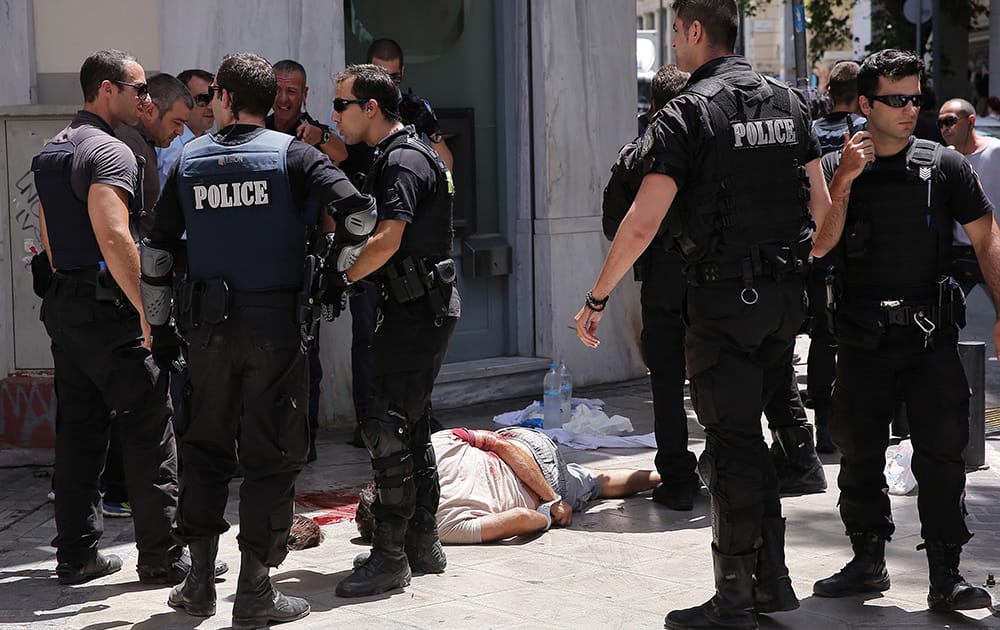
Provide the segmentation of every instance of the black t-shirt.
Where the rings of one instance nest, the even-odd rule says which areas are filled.
[[[936,192],[936,196],[943,201],[943,208],[951,218],[963,225],[976,220],[992,212],[992,206],[974,170],[967,160],[959,152],[945,147],[941,155],[939,176],[934,180],[934,185],[943,187]],[[855,180],[856,183],[867,183],[866,180],[876,182],[893,177],[906,167],[906,155],[914,139],[911,137],[910,143],[900,152],[892,156],[878,157],[872,165]],[[840,161],[840,154],[835,152],[824,156],[821,162],[826,180],[830,181]]]
[[[683,189],[690,179],[716,176],[714,164],[707,162],[712,157],[714,136],[708,124],[711,119],[708,102],[701,96],[685,91],[667,103],[649,127],[652,143],[650,154],[653,158],[651,172],[667,175],[674,179],[679,189]],[[715,59],[703,65],[692,74],[689,85],[711,77],[716,77],[736,88],[752,89],[759,85],[761,78],[744,58],[736,56],[728,56]],[[821,156],[819,144],[812,131],[799,141],[803,165]],[[808,107],[799,94],[798,104],[801,118],[808,130],[810,120]]]
[[[370,197],[359,192],[341,171],[334,166],[328,157],[315,148],[304,143],[294,141],[289,144],[286,156],[286,168],[292,195],[297,208],[301,211],[309,201],[316,201],[335,217],[341,212],[350,213],[370,207]],[[171,170],[156,207],[156,220],[150,237],[154,244],[166,244],[179,240],[185,229],[184,217],[178,193],[177,171],[180,159]],[[223,145],[237,145],[250,139],[262,129],[256,126],[236,124],[228,126],[216,133],[215,140]]]
[[[398,149],[390,153],[372,189],[378,209],[379,219],[401,220],[412,224],[418,206],[433,195],[437,186],[437,174],[426,157],[414,150]],[[397,138],[408,133],[408,128],[404,128],[386,137],[375,148],[375,156],[379,155]]]

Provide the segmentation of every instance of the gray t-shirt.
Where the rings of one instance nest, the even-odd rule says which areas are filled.
[[[1000,202],[1000,139],[989,137],[984,137],[988,144],[981,150],[965,156],[980,179],[983,188],[992,205],[995,219],[1000,223],[1000,217],[997,213],[997,207]],[[970,246],[971,242],[961,225],[956,222],[954,226],[953,238],[955,244]]]
[[[138,168],[134,153],[128,146],[114,136],[114,132],[104,120],[94,114],[84,111],[79,111],[70,126],[89,125],[106,131],[108,135],[98,135],[87,139],[79,145],[74,155],[71,176],[71,185],[74,193],[79,199],[86,200],[91,184],[108,184],[124,190],[128,195],[131,203],[138,185]]]

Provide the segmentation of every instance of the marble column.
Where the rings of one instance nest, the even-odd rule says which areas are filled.
[[[596,351],[584,347],[576,337],[572,320],[600,270],[609,247],[600,226],[602,192],[619,147],[636,136],[635,1],[577,2],[570,0],[530,1],[531,115],[534,209],[532,220],[535,327],[535,356],[567,359],[578,385],[609,382],[643,375],[645,369],[639,354],[640,313],[637,285],[628,273],[613,293],[598,333],[603,343]]]
[[[37,96],[34,90],[36,83],[35,71],[34,30],[31,0],[1,0],[0,5],[0,58],[4,60],[4,71],[0,73],[0,105],[25,105],[37,102]]]

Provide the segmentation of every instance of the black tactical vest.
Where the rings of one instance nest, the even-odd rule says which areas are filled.
[[[312,217],[295,207],[286,168],[286,152],[294,137],[265,128],[246,142],[234,145],[218,144],[210,133],[185,144],[177,174],[180,202],[185,216],[190,279],[203,281],[222,277],[233,290],[251,292],[296,288],[301,286],[307,239],[318,220],[314,207]]]
[[[730,266],[747,262],[757,276],[761,259],[794,268],[795,249],[810,225],[808,179],[805,169],[809,132],[808,121],[802,116],[796,97],[790,88],[772,79],[761,77],[754,89],[738,89],[714,77],[689,85],[685,90],[706,100],[710,120],[706,121],[715,140],[707,145],[710,152],[706,165],[710,171],[694,179],[679,192],[680,210],[675,217],[668,216],[668,225],[689,265],[707,262]]]
[[[33,158],[31,168],[34,174],[36,189],[44,209],[51,261],[54,267],[62,270],[83,269],[96,269],[103,256],[97,242],[88,212],[87,200],[78,198],[72,189],[71,180],[74,152],[87,139],[104,135],[113,135],[110,131],[85,123],[74,121],[49,141],[38,155]]]
[[[416,136],[412,127],[407,126],[404,132],[391,141],[374,162],[365,181],[363,192],[374,195],[377,200],[376,185],[386,185],[382,180],[382,174],[390,153],[396,150],[413,150],[424,156],[430,163],[437,176],[436,185],[432,195],[421,200],[415,209],[412,223],[405,228],[399,249],[389,261],[396,262],[408,256],[426,257],[436,261],[450,257],[453,235],[453,213],[454,185],[450,172],[439,156]]]
[[[863,299],[920,299],[936,296],[936,281],[949,264],[953,221],[943,207],[938,189],[941,184],[940,157],[945,148],[935,142],[913,138],[904,159],[877,162],[853,181],[841,245],[845,271],[845,297]]]

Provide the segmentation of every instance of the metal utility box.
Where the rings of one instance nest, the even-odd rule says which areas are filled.
[[[463,240],[463,268],[467,277],[473,278],[510,275],[512,267],[512,253],[511,246],[498,234],[479,234],[469,236]]]

